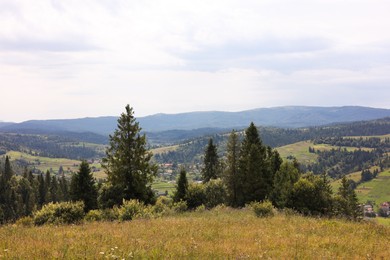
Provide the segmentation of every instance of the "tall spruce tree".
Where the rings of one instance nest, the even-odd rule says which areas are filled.
[[[219,164],[219,158],[217,153],[217,149],[216,145],[213,144],[213,140],[211,137],[205,150],[204,161],[204,167],[202,170],[202,174],[203,182],[206,183],[212,179],[217,179],[219,174],[220,165]]]
[[[78,172],[73,175],[71,181],[70,190],[70,194],[71,200],[76,201],[84,201],[84,208],[86,212],[93,209],[97,209],[97,188],[95,184],[95,180],[91,172],[90,166],[87,161],[82,161],[79,168]]]
[[[223,178],[225,184],[227,189],[227,201],[229,205],[234,207],[238,206],[237,196],[238,190],[238,185],[239,163],[239,159],[240,145],[239,138],[236,132],[233,130],[229,136],[227,147],[227,156],[226,169]]]
[[[343,216],[350,219],[357,220],[362,215],[361,211],[359,207],[358,200],[355,192],[352,188],[346,177],[344,176],[341,181],[341,184],[335,198],[335,214],[341,216]]]
[[[270,172],[269,161],[267,161],[267,149],[262,143],[257,129],[253,122],[252,122],[245,132],[245,136],[241,146],[239,162],[239,170],[237,200],[239,206],[243,206],[252,201],[260,201],[265,199],[269,194],[272,189],[272,183],[270,187],[268,182]]]
[[[299,170],[295,168],[293,163],[288,161],[282,163],[279,169],[276,173],[274,177],[274,187],[271,198],[274,205],[279,208],[284,208],[287,204],[294,185],[299,179],[300,175]]]
[[[13,171],[11,166],[10,161],[8,156],[7,155],[5,159],[4,172],[4,176],[6,181],[9,181],[13,175]]]
[[[129,200],[132,199],[137,199],[147,203],[152,203],[155,199],[155,195],[151,187],[152,182],[157,173],[157,166],[151,162],[152,154],[146,147],[146,136],[140,134],[141,129],[134,115],[133,110],[128,104],[124,113],[119,117],[117,127],[113,135],[110,135],[110,143],[102,162],[102,166],[107,174],[108,178],[108,184],[104,186],[101,195],[100,200],[102,207],[109,207],[114,205],[122,204],[123,199]]]
[[[174,201],[177,202],[183,200],[183,202],[186,198],[187,193],[188,189],[188,183],[186,170],[183,167],[180,171],[179,176],[177,183],[177,187],[176,191],[174,195]]]

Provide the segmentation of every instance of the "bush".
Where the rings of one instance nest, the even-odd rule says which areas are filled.
[[[181,201],[174,203],[172,207],[173,211],[179,213],[181,213],[187,211],[188,207],[186,202],[184,201]]]
[[[159,197],[158,198],[155,205],[153,207],[153,213],[157,215],[165,215],[170,213],[173,205],[173,200],[170,198],[163,196]]]
[[[90,222],[95,221],[102,221],[103,219],[103,214],[101,210],[90,210],[86,215],[84,218],[85,220]]]
[[[191,183],[188,188],[186,197],[187,205],[189,209],[194,209],[201,205],[203,205],[206,203],[206,199],[205,188],[203,184],[201,184]]]
[[[118,207],[119,216],[119,220],[122,221],[128,221],[137,218],[149,218],[153,216],[152,212],[153,208],[151,207],[145,206],[144,203],[137,200],[131,200],[127,201],[125,200],[124,199],[123,204],[119,209]]]
[[[205,184],[205,192],[206,202],[205,206],[210,209],[225,202],[226,194],[226,189],[221,179],[217,179],[215,180],[213,179],[211,180]]]
[[[102,215],[102,220],[105,221],[114,221],[119,219],[119,209],[116,207],[115,207],[111,209],[106,209],[100,210],[100,211]]]
[[[206,209],[205,205],[201,204],[203,205],[198,206],[195,210],[195,212],[197,212],[201,213],[205,211]]]
[[[28,216],[24,217],[23,217],[17,220],[15,224],[18,226],[30,227],[34,225],[34,221],[32,217]]]
[[[63,202],[61,203],[51,203],[44,205],[42,209],[34,213],[33,217],[35,225],[52,224],[69,224],[80,223],[85,215],[84,210],[84,202]]]
[[[262,202],[254,202],[250,204],[250,206],[254,212],[257,217],[270,217],[274,216],[274,208],[272,204],[269,200],[266,200]]]

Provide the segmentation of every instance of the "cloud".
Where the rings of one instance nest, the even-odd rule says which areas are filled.
[[[26,38],[12,39],[5,39],[7,38],[0,39],[0,51],[8,51],[31,52],[43,51],[50,52],[78,52],[96,50],[100,48],[88,43],[84,40],[80,39],[80,37],[69,36],[68,39],[61,40],[59,39],[47,40]]]
[[[36,2],[25,0],[2,0],[0,5],[0,77],[2,96],[0,111],[13,111],[0,114],[0,120],[18,120],[36,118],[58,118],[106,115],[119,115],[126,103],[133,105],[138,116],[161,112],[171,113],[195,110],[223,110],[234,111],[265,106],[294,105],[363,105],[389,107],[390,36],[388,32],[390,3],[385,0],[313,0],[283,1],[279,0],[249,1],[230,0],[198,1],[166,0],[138,1],[116,0],[111,1],[97,0],[76,1],[44,0]]]

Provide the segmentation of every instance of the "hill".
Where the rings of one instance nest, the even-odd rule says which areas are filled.
[[[341,107],[312,107],[291,106],[287,107],[262,108],[238,112],[221,112],[217,111],[207,112],[194,112],[175,114],[159,114],[136,118],[145,132],[157,132],[171,130],[190,130],[204,128],[242,129],[248,125],[253,121],[256,125],[289,128],[326,125],[333,123],[347,122],[378,119],[386,117],[390,117],[390,109],[383,109],[364,107],[351,106]],[[88,118],[57,120],[33,120],[1,127],[0,130],[9,132],[26,131],[50,131],[91,132],[106,136],[111,133],[116,127],[117,117],[99,117],[95,118]]]
[[[209,211],[180,214],[154,219],[137,219],[132,221],[119,223],[115,222],[96,222],[79,225],[32,227],[12,226],[5,226],[0,228],[0,239],[1,257],[8,259],[50,259],[54,258],[69,259],[98,259],[102,258],[125,259],[239,259],[245,258],[300,259],[384,259],[388,257],[388,252],[387,248],[390,243],[390,228],[369,222],[349,222],[341,220],[323,218],[311,218],[293,215],[279,214],[273,217],[265,218],[258,218],[249,210],[236,210],[228,208],[220,208]],[[9,241],[18,241],[13,244]]]
[[[377,177],[367,182],[362,183],[357,186],[356,190],[359,200],[363,203],[370,201],[374,201],[378,207],[382,203],[390,200],[390,170],[379,173]]]

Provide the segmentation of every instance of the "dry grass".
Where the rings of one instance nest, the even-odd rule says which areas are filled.
[[[77,226],[59,226],[27,227],[5,226],[0,229],[0,257],[9,258],[34,259],[60,258],[75,259],[101,259],[105,257],[124,259],[184,259],[239,259],[246,258],[307,259],[384,258],[388,257],[387,248],[390,242],[390,228],[371,223],[355,223],[336,220],[306,218],[299,216],[285,216],[280,214],[270,218],[256,218],[251,211],[243,210],[222,209],[198,213],[189,213],[159,219],[145,220],[136,220],[124,223],[89,223]]]

